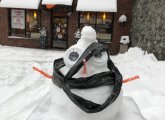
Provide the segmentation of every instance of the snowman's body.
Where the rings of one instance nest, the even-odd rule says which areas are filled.
[[[114,120],[115,117],[119,111],[122,103],[122,90],[120,93],[117,99],[110,105],[102,111],[101,112],[93,113],[87,113],[82,110],[73,103],[68,97],[63,90],[57,86],[53,84],[52,85],[50,91],[51,97],[52,107],[51,105],[51,110],[57,114],[61,115],[61,116],[60,120]],[[75,64],[77,60],[89,45],[94,42],[98,42],[96,39],[96,34],[91,27],[86,27],[82,32],[82,36],[78,43],[70,47],[65,53],[65,54],[63,58],[64,60],[65,66],[60,69],[61,73],[65,76],[73,65]],[[94,56],[86,62],[86,72],[84,75],[83,71],[83,67],[72,77],[76,78],[83,77],[87,77],[92,75],[106,71],[110,71],[107,67],[107,62],[108,56],[106,52],[102,52],[100,57],[96,57]],[[88,89],[73,89],[72,92],[86,99],[94,102],[99,104],[103,104],[107,99],[112,90],[112,88],[108,86],[103,86],[101,87],[94,88]],[[73,55],[70,54],[74,53],[73,54]]]

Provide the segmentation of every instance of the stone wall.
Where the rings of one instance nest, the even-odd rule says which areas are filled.
[[[143,50],[147,50],[150,53],[154,53],[156,57],[160,60],[165,60],[165,0],[132,0],[132,22],[130,35],[131,41],[132,46],[138,46],[142,48]]]

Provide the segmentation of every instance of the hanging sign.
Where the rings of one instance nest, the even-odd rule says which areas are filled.
[[[12,9],[11,12],[11,28],[21,29],[25,29],[25,10],[20,10]]]
[[[53,4],[46,4],[46,7],[49,9],[53,8],[55,5]]]

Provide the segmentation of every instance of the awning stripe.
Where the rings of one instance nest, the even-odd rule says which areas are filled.
[[[93,11],[108,12],[117,12],[117,0],[78,0],[77,7],[76,11],[77,10],[78,11]]]
[[[71,7],[73,0],[42,0],[42,4],[55,4],[66,5],[70,5]]]
[[[41,0],[1,0],[0,5],[0,7],[11,8],[18,8],[33,9],[38,9],[38,7],[40,3]]]

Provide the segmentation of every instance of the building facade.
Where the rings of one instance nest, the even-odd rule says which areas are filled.
[[[40,38],[40,30],[45,28],[47,32],[47,49],[54,48],[63,48],[65,49],[72,45],[76,42],[75,38],[76,34],[76,31],[81,30],[83,26],[90,25],[96,30],[97,34],[97,38],[101,43],[105,44],[110,50],[110,54],[118,54],[120,47],[120,40],[121,36],[129,36],[129,33],[131,21],[131,0],[117,0],[117,12],[113,12],[93,11],[77,11],[76,9],[78,0],[73,0],[72,6],[64,5],[57,5],[59,4],[51,5],[44,5],[40,4],[38,9],[11,8],[0,7],[0,44],[3,45],[16,46],[23,47],[36,48],[40,48],[39,40]],[[127,17],[127,21],[120,23],[119,19],[123,14]]]

